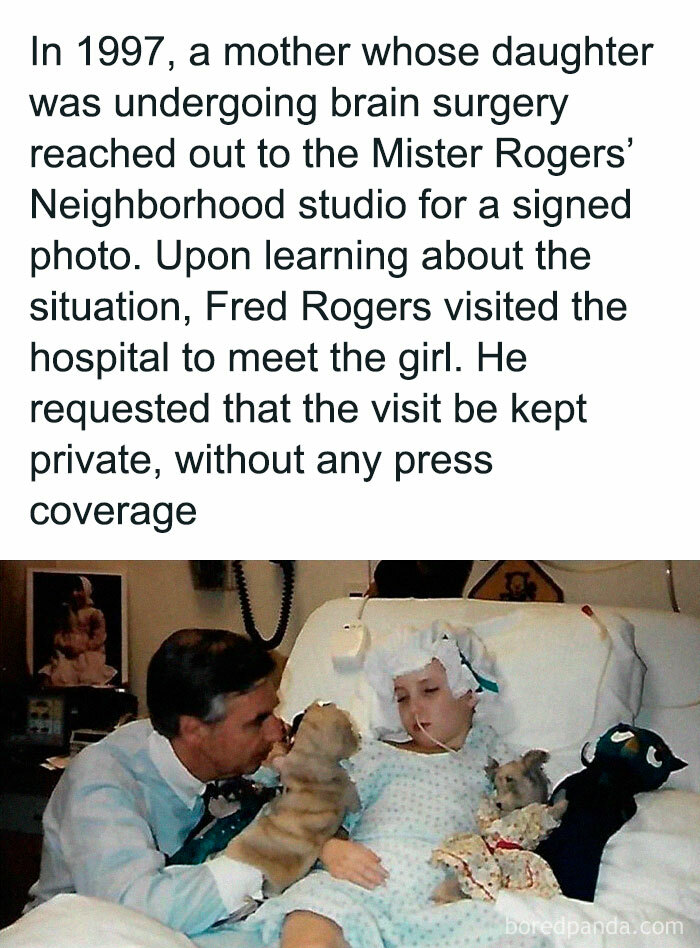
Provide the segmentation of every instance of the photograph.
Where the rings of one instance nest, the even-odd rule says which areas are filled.
[[[128,646],[125,577],[119,574],[67,572],[29,569],[27,573],[27,661],[30,672],[43,685],[55,687],[122,685],[128,678]]]
[[[328,946],[364,946],[364,931],[379,931],[383,948],[401,931],[411,946],[463,945],[459,930],[478,921],[492,943],[556,948],[559,944],[600,948],[629,944],[629,931],[646,932],[666,948],[700,945],[700,920],[692,899],[700,840],[700,561],[644,560],[250,560],[0,561],[0,722],[5,764],[0,775],[0,853],[9,870],[0,915],[16,945],[62,945],[62,911],[79,914],[88,932],[96,925],[127,931],[133,946],[192,945],[198,948],[267,947],[336,923],[344,934]],[[31,662],[24,647],[26,628],[32,630]],[[57,747],[62,720],[70,747]],[[129,646],[120,667],[118,644]],[[110,701],[76,701],[81,694]],[[553,942],[543,931],[564,932]]]

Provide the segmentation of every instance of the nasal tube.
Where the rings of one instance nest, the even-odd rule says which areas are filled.
[[[454,753],[458,753],[458,750],[450,747],[440,741],[428,733],[419,721],[416,721],[417,726],[424,735],[431,741],[438,746],[449,752]]]

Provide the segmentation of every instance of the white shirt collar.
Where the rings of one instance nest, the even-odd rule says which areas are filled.
[[[149,736],[149,754],[156,768],[167,783],[180,798],[192,809],[196,801],[204,792],[206,785],[187,770],[175,753],[169,740],[154,729]]]

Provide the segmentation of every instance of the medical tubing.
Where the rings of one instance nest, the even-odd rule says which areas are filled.
[[[282,568],[283,578],[283,586],[279,617],[277,627],[273,635],[269,639],[265,639],[256,627],[241,561],[233,560],[232,565],[238,589],[245,630],[251,639],[268,650],[276,648],[281,642],[286,632],[290,616],[294,589],[294,566],[293,561],[273,561]]]
[[[416,725],[425,736],[431,741],[438,746],[449,752],[454,753],[458,753],[458,750],[450,747],[440,741],[428,733],[420,722],[416,720]]]
[[[592,721],[589,730],[592,729],[595,724],[597,709],[600,703],[601,690],[610,662],[614,647],[611,635],[608,628],[596,614],[588,604],[581,607],[581,612],[593,621],[608,647],[601,674],[596,687],[596,695]],[[590,742],[586,742],[581,751],[581,757],[582,763],[586,764],[584,758],[584,754]]]

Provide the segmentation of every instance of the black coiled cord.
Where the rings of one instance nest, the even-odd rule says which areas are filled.
[[[253,615],[242,563],[234,560],[232,565],[237,585],[245,630],[252,640],[267,650],[272,650],[278,646],[286,633],[290,617],[294,588],[294,561],[270,561],[280,566],[283,576],[283,586],[279,617],[277,627],[273,635],[269,639],[265,639],[257,629]]]

